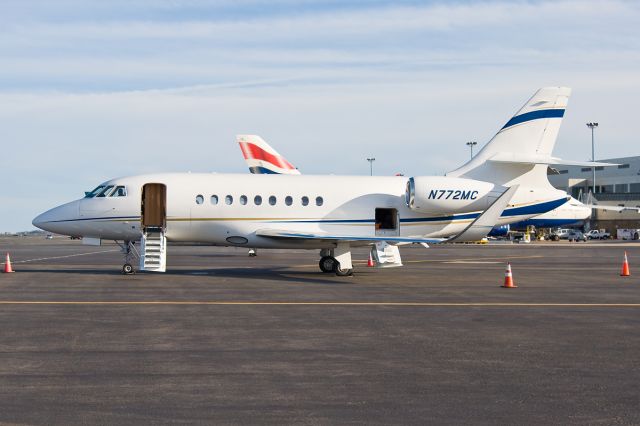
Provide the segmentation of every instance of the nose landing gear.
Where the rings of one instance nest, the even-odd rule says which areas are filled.
[[[124,264],[122,268],[122,274],[127,275],[136,274],[132,263],[139,255],[135,247],[135,242],[129,241],[124,241],[124,244],[119,244],[116,240],[116,242],[120,247],[124,256]]]

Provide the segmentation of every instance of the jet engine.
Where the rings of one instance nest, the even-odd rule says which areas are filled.
[[[461,213],[485,210],[497,198],[504,192],[505,188],[501,187],[489,182],[463,178],[436,176],[426,176],[422,177],[411,177],[408,182],[405,196],[406,204],[410,209],[418,212],[435,214],[456,213]]]

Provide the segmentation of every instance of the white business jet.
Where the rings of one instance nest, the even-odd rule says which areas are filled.
[[[166,242],[202,242],[214,245],[265,248],[320,249],[320,269],[343,276],[352,273],[351,247],[374,244],[373,254],[380,265],[401,266],[401,261],[397,245],[405,243],[433,243],[475,241],[485,236],[494,225],[518,222],[553,209],[567,202],[566,193],[551,187],[545,173],[549,164],[583,164],[593,166],[602,164],[565,162],[551,156],[571,89],[553,87],[540,89],[471,161],[446,176],[391,177],[189,173],[149,174],[112,179],[101,184],[83,198],[49,210],[32,220],[34,225],[51,232],[82,237],[88,242],[104,239],[124,241],[127,254],[122,272],[129,273],[133,271],[129,255],[135,249],[133,242],[140,241],[140,270],[166,271]]]

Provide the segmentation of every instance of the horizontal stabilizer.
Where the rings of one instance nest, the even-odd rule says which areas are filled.
[[[319,240],[347,242],[376,242],[383,241],[393,243],[398,243],[402,242],[409,243],[431,243],[435,244],[443,242],[445,239],[437,238],[405,237],[389,236],[380,237],[376,236],[361,236],[339,235],[334,235],[322,233],[301,233],[282,230],[265,229],[256,231],[256,235],[263,237],[281,239],[314,240]]]
[[[500,163],[527,164],[561,165],[589,167],[607,167],[616,166],[619,164],[611,163],[564,160],[556,157],[546,156],[524,156],[513,153],[498,153],[491,157],[488,161]]]
[[[490,207],[480,215],[466,228],[459,234],[445,241],[446,243],[459,242],[468,242],[477,241],[487,236],[497,223],[501,215],[507,206],[509,202],[517,190],[520,185],[514,185],[508,189],[493,202]]]

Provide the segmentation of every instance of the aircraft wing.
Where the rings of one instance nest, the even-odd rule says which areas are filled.
[[[401,237],[395,236],[364,236],[342,235],[334,235],[326,233],[308,233],[294,232],[285,230],[265,229],[256,231],[256,236],[279,239],[315,240],[350,242],[376,242],[383,241],[397,243],[416,243],[437,244],[446,240],[443,238]]]
[[[508,189],[499,197],[495,200],[491,206],[480,215],[468,226],[459,234],[449,239],[441,238],[406,237],[390,236],[366,236],[334,235],[326,233],[306,233],[272,229],[264,229],[256,231],[257,236],[280,239],[312,240],[337,241],[349,243],[352,242],[369,242],[406,243],[435,244],[444,243],[478,241],[486,236],[496,224],[504,210],[518,188],[517,184]]]

